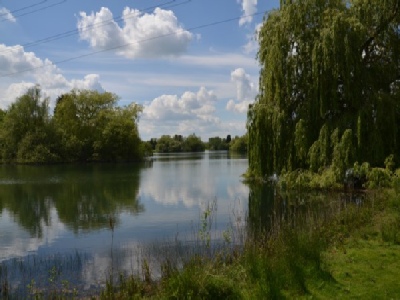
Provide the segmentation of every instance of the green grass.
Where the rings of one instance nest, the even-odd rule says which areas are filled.
[[[143,258],[141,272],[133,276],[121,276],[116,280],[111,278],[102,292],[93,298],[108,299],[400,299],[400,194],[393,189],[378,191],[369,195],[369,200],[360,205],[344,202],[331,203],[327,210],[318,212],[311,209],[302,214],[293,214],[271,220],[271,227],[255,234],[248,233],[244,247],[237,247],[227,242],[226,247],[216,252],[211,251],[208,222],[212,222],[212,209],[208,209],[201,221],[199,232],[200,244],[193,247],[203,247],[205,252],[186,250],[192,253],[190,258],[179,259],[182,249],[177,247],[176,253],[160,248],[160,253],[165,253],[161,265],[161,278],[155,278],[147,260]],[[68,299],[66,294],[53,295],[54,299]],[[39,300],[41,295],[36,293],[35,297]]]
[[[335,280],[337,288],[333,296],[329,287],[313,291],[316,295],[326,299],[334,297],[336,299],[400,299],[400,246],[381,242],[376,240],[362,240],[346,247],[344,251],[337,251],[331,250],[327,255],[327,260],[331,274]]]
[[[181,269],[165,264],[162,279],[152,281],[150,277],[134,278],[135,289],[127,293],[126,282],[116,289],[112,297],[103,293],[102,299],[138,299],[142,298],[153,299],[400,299],[400,244],[398,239],[400,232],[400,199],[392,189],[373,196],[372,201],[362,206],[347,204],[346,208],[321,219],[311,214],[303,220],[301,228],[291,226],[296,220],[282,222],[277,219],[272,229],[257,236],[248,236],[244,250],[222,253],[211,258],[197,255],[187,262]]]

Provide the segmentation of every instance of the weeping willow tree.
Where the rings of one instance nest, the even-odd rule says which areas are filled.
[[[255,102],[249,109],[247,123],[249,138],[249,172],[257,177],[301,168],[317,170],[334,165],[340,173],[356,161],[366,161],[373,165],[382,165],[386,156],[398,154],[400,149],[400,68],[400,0],[294,0],[281,2],[280,9],[268,13],[259,34],[260,92]]]

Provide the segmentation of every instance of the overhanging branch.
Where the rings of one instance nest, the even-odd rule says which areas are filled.
[[[372,43],[376,38],[376,37],[380,35],[398,15],[399,11],[399,4],[400,0],[396,0],[394,8],[392,14],[386,19],[377,27],[373,33],[364,43],[361,48],[361,53],[365,52],[368,53],[367,49]]]

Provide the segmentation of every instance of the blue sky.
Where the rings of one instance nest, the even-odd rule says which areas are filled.
[[[107,0],[86,1],[70,0],[0,0],[0,108],[5,109],[30,86],[40,84],[44,94],[50,98],[50,106],[52,110],[56,97],[75,88],[114,92],[120,97],[119,104],[124,105],[134,102],[143,105],[143,112],[139,121],[140,136],[145,140],[165,134],[179,134],[186,135],[194,133],[206,141],[211,136],[244,135],[247,106],[253,101],[258,89],[259,66],[256,60],[257,44],[254,38],[256,29],[262,21],[264,12],[279,7],[279,0],[262,1],[252,0],[121,0],[117,1]],[[221,21],[237,18],[228,22]]]

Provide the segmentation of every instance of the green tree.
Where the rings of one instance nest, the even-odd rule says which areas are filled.
[[[64,156],[66,160],[81,161],[93,160],[95,142],[100,139],[101,132],[106,122],[106,112],[112,110],[116,105],[118,98],[116,95],[108,92],[100,93],[96,91],[86,90],[72,90],[72,91],[59,97],[57,100],[54,115],[54,122],[62,142],[62,146],[64,150]]]
[[[261,65],[260,78],[260,91],[254,104],[249,108],[247,124],[249,136],[249,172],[257,176],[263,176],[299,168],[311,168],[316,170],[328,165],[334,165],[338,170],[338,175],[343,174],[344,169],[356,161],[367,161],[374,165],[383,165],[385,157],[399,152],[400,98],[399,88],[400,38],[398,31],[400,24],[400,2],[396,0],[293,0],[281,2],[280,9],[270,12],[266,18],[259,34],[260,49],[257,56]]]
[[[188,152],[201,152],[205,150],[205,146],[201,139],[194,134],[192,134],[190,135],[184,139],[183,144],[183,151]]]
[[[41,91],[38,85],[27,90],[27,92],[16,100],[7,110],[1,125],[1,155],[3,160],[9,162],[37,163],[58,161],[59,157],[56,153],[55,138],[53,129],[51,125],[48,107],[48,98],[42,98]]]
[[[0,109],[0,127],[2,123],[6,113],[4,110]]]
[[[229,144],[226,139],[222,139],[221,137],[211,137],[213,138],[209,138],[208,145],[209,150],[228,150],[229,148]]]
[[[240,153],[246,153],[248,149],[248,135],[246,134],[240,137],[238,136],[235,136],[235,138],[231,140],[229,148],[230,151]]]
[[[156,141],[155,152],[164,153],[168,153],[191,152],[200,152],[205,150],[205,146],[201,139],[194,134],[192,134],[187,137],[183,137],[182,135],[176,135],[172,138],[171,136],[167,135],[162,136]]]
[[[131,104],[130,106],[108,110],[106,114],[104,114],[105,122],[100,133],[100,137],[94,144],[94,152],[100,160],[110,160],[114,161],[123,160],[132,160],[137,159],[143,156],[144,147],[142,150],[141,142],[138,131],[137,124],[139,113],[143,110],[139,105]]]
[[[59,137],[61,141],[62,154],[65,160],[70,161],[83,161],[100,160],[104,161],[129,160],[139,159],[143,156],[142,145],[138,133],[137,124],[139,115],[142,110],[141,106],[134,104],[122,108],[117,106],[118,97],[114,94],[107,92],[101,93],[96,91],[86,90],[74,90],[68,93],[58,97],[54,113],[54,123]]]
[[[156,147],[155,148],[155,152],[162,153],[177,152],[181,152],[181,145],[179,141],[175,140],[168,135],[162,135],[157,141]]]

